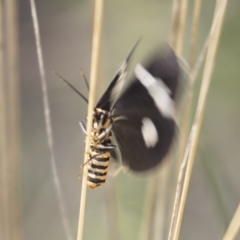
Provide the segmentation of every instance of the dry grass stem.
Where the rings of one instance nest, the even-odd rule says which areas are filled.
[[[54,145],[52,132],[51,119],[49,103],[48,96],[46,80],[44,65],[40,38],[40,34],[38,21],[36,7],[35,2],[34,0],[30,0],[32,18],[33,20],[34,31],[36,43],[37,54],[40,74],[43,98],[44,114],[45,118],[46,130],[48,142],[49,151],[50,151],[51,166],[56,192],[61,215],[61,220],[62,218],[65,233],[68,240],[72,240],[73,238],[71,234],[69,221],[66,213],[66,209],[63,200],[63,196],[59,178],[56,166],[56,163],[54,151]]]
[[[181,1],[183,0],[173,0],[172,14],[171,21],[170,31],[169,38],[169,43],[174,49],[176,46],[176,42],[179,30],[179,21],[180,11]]]
[[[20,194],[19,147],[19,86],[18,55],[18,27],[17,4],[17,0],[4,1],[4,10],[5,22],[6,35],[4,39],[5,43],[6,51],[4,51],[4,55],[6,71],[5,78],[3,81],[4,86],[5,96],[3,94],[5,109],[3,115],[5,119],[3,119],[5,126],[4,132],[5,136],[3,136],[5,143],[5,150],[3,162],[3,170],[4,185],[3,189],[4,203],[3,209],[4,213],[4,228],[5,240],[16,239],[21,239],[21,225]]]
[[[7,129],[6,122],[6,103],[5,88],[5,84],[3,70],[4,69],[3,64],[3,48],[1,47],[0,50],[0,111],[1,115],[0,120],[0,190],[1,188],[0,195],[0,239],[9,239],[8,236],[8,229],[6,225],[7,221],[7,177],[6,173],[7,173],[6,169],[7,159],[7,140],[6,135],[7,137],[6,130]],[[3,46],[3,29],[2,27],[3,23],[3,16],[2,1],[0,1],[0,46],[2,46]]]
[[[119,240],[120,239],[120,235],[118,219],[118,213],[117,202],[116,189],[114,185],[113,181],[108,181],[104,184],[103,189],[104,187],[104,193],[105,204],[107,219],[108,229],[108,233],[109,239]]]
[[[180,162],[183,157],[184,151],[186,144],[189,131],[190,111],[192,99],[192,93],[188,92],[185,99],[184,100],[186,106],[182,115],[184,117],[181,121],[181,139],[179,148],[180,150],[179,159],[178,163],[180,163]],[[201,0],[195,0],[194,12],[193,16],[192,27],[191,36],[190,51],[189,62],[190,68],[191,70],[195,62],[196,49],[197,45],[198,29],[200,12]]]
[[[180,56],[182,52],[182,51],[184,36],[185,27],[187,10],[188,6],[188,0],[174,0],[173,3],[172,14],[171,25],[170,30],[169,43],[176,51]]]
[[[139,240],[145,240],[152,239],[153,235],[154,215],[155,215],[156,205],[157,196],[158,190],[158,186],[157,181],[158,183],[158,177],[156,176],[152,176],[148,181],[148,185],[146,191],[145,204],[144,215],[142,219],[142,224],[140,234],[139,236]]]
[[[196,53],[197,46],[198,32],[199,21],[201,6],[201,0],[195,0],[194,9],[192,24],[191,33],[190,48],[189,59],[189,63],[191,70],[195,63]]]
[[[168,221],[167,206],[169,198],[169,191],[168,186],[170,185],[169,178],[170,159],[166,159],[165,163],[159,175],[158,176],[157,183],[158,188],[156,202],[156,206],[154,212],[155,216],[154,217],[154,228],[153,239],[156,240],[161,239],[165,239],[165,234],[166,234],[165,230],[168,223]]]
[[[169,43],[172,47],[176,49],[177,52],[180,56],[182,49],[183,39],[185,27],[185,23],[188,3],[188,0],[174,0],[173,2],[172,13],[171,24],[169,38]],[[166,194],[161,197],[161,201],[157,203],[155,199],[158,195],[154,192],[159,190],[155,187],[153,187],[157,182],[156,178],[150,178],[148,186],[148,190],[149,194],[146,195],[147,200],[145,206],[145,211],[147,214],[143,217],[142,224],[142,230],[140,234],[140,239],[151,239],[152,226],[152,222],[150,222],[154,219],[156,212],[156,208],[162,210],[165,203],[167,197],[171,198],[170,197],[170,191]],[[163,228],[163,223],[159,216],[164,216],[161,212],[156,220],[161,224],[157,226],[158,231],[155,230],[154,237],[162,237],[163,231],[162,226]],[[166,174],[163,176],[169,179]],[[169,168],[168,171],[174,172]],[[165,184],[168,180],[164,179]],[[170,162],[170,159],[165,160]],[[166,215],[165,218],[166,220]]]
[[[186,21],[186,17],[188,5],[188,0],[181,0],[180,12],[179,21],[179,26],[178,35],[176,41],[176,52],[180,55],[182,54],[182,50],[184,38],[185,25]]]
[[[87,132],[87,136],[86,140],[84,160],[84,165],[88,159],[88,155],[90,144],[90,137],[92,125],[93,116],[93,112],[95,97],[98,70],[99,62],[100,44],[102,24],[103,10],[104,0],[95,0],[94,18],[93,37],[92,49],[91,64],[90,82],[89,97],[88,111]],[[80,209],[79,216],[78,233],[77,240],[83,240],[83,234],[84,220],[86,200],[87,182],[87,168],[84,166],[83,171],[82,188],[81,192]]]
[[[197,109],[194,122],[189,139],[183,162],[180,169],[178,185],[176,193],[174,208],[176,210],[179,200],[180,199],[179,208],[178,214],[174,211],[170,230],[168,239],[178,240],[181,225],[184,208],[192,169],[198,140],[202,121],[208,92],[214,65],[216,53],[221,31],[225,11],[227,4],[227,0],[222,0],[221,3],[217,4],[211,31],[214,32],[213,33],[209,41],[209,45],[207,54],[203,76],[202,82]],[[186,172],[183,185],[181,188],[182,178],[184,174],[185,165],[186,167]],[[175,228],[173,228],[175,221],[175,217],[177,217],[176,222]],[[180,197],[180,189],[182,188],[182,193]],[[215,24],[216,20],[218,22]]]
[[[194,84],[197,77],[200,69],[203,63],[206,53],[207,52],[210,40],[215,32],[215,30],[221,17],[221,13],[220,8],[217,12],[218,9],[216,5],[216,12],[212,26],[208,35],[206,39],[198,57],[196,61],[192,70],[191,69],[191,74],[190,78],[192,86]],[[218,2],[219,5],[219,1],[222,1],[220,0],[216,2]]]
[[[179,150],[178,159],[177,163],[178,163],[177,169],[179,169],[184,153],[188,136],[189,134],[189,128],[190,114],[192,98],[192,92],[188,91],[184,99],[184,106],[185,106],[183,110],[180,127],[181,137],[179,145]],[[195,62],[195,56],[197,43],[198,27],[200,12],[201,0],[195,0],[194,12],[193,16],[192,25],[191,37],[190,50],[189,62],[190,68],[191,70]]]
[[[181,50],[183,42],[183,36],[185,26],[185,22],[187,10],[187,6],[184,4],[187,4],[187,1],[183,0],[173,0],[172,12],[172,16],[170,30],[169,43],[179,56],[181,55]],[[168,179],[168,183],[170,183],[170,178],[173,186],[168,193],[166,197],[169,198],[168,201],[168,209],[172,209],[174,200],[173,199],[174,194],[171,190],[175,189],[176,181],[177,180],[173,177],[177,175],[177,171],[179,167],[176,166],[176,164],[171,164],[171,166],[169,169]],[[167,211],[167,216],[165,217],[166,219],[167,225],[171,223],[167,221],[170,219],[170,211]],[[172,160],[176,157],[172,155]],[[174,150],[178,151],[179,147],[178,148]],[[182,39],[179,38],[181,37]]]
[[[234,215],[226,232],[223,238],[223,240],[234,240],[236,238],[238,231],[239,233],[240,227],[240,203]]]

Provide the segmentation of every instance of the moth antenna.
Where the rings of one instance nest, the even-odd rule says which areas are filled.
[[[89,84],[86,76],[83,70],[81,68],[80,73],[84,80],[88,90],[89,90]]]
[[[88,104],[88,99],[82,94],[69,82],[57,73],[54,71],[52,72],[61,80],[66,84],[80,96],[81,96],[84,101]]]
[[[130,58],[135,49],[139,43],[141,39],[141,36],[134,45],[126,59],[126,61],[127,63]]]
[[[79,124],[82,130],[85,135],[87,134],[86,129],[86,127],[84,123],[80,121]]]

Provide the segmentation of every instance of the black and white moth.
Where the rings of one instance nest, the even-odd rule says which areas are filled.
[[[126,70],[132,51],[122,65],[107,89],[95,106],[93,113],[93,120],[90,143],[90,151],[88,161],[88,172],[87,183],[91,188],[95,188],[105,182],[109,164],[111,153],[116,146],[112,144],[112,134],[115,138],[121,155],[123,165],[136,172],[143,172],[151,169],[155,167],[161,162],[168,152],[173,142],[175,131],[175,123],[174,119],[175,111],[175,101],[177,89],[179,82],[179,69],[178,60],[173,50],[169,46],[165,46],[164,52],[156,53],[152,59],[145,67],[138,63],[134,70],[135,77],[125,91],[117,97],[113,93],[116,86],[126,75]],[[85,133],[86,131],[83,123],[79,123]]]
[[[114,135],[121,157],[123,165],[135,172],[143,172],[155,168],[164,158],[168,152],[173,142],[176,128],[175,121],[175,104],[180,75],[180,68],[178,63],[178,59],[171,47],[166,45],[164,51],[156,52],[154,57],[150,60],[146,66],[142,66],[140,63],[135,66],[133,80],[122,94],[116,94],[116,86],[126,77],[126,69],[134,48],[123,63],[116,75],[105,92],[97,103],[93,111],[93,120],[90,139],[90,151],[87,163],[88,169],[87,183],[91,188],[95,188],[105,182],[109,164],[110,157],[116,147],[112,142],[112,137]],[[87,103],[87,99],[67,81],[58,75],[67,84],[83,98]],[[80,125],[84,133],[86,133],[85,124],[80,121]]]

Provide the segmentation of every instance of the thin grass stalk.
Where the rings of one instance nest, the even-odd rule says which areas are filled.
[[[176,47],[176,43],[179,30],[179,24],[180,12],[180,8],[182,0],[173,0],[172,15],[171,19],[171,23],[169,37],[169,44],[174,48]]]
[[[201,4],[201,0],[195,0],[194,10],[192,27],[191,34],[190,48],[189,57],[189,64],[191,69],[193,69],[194,65],[196,66],[195,62],[196,54],[197,42],[198,32],[199,20]],[[209,171],[205,170],[207,174],[211,179],[210,179],[212,183],[215,187],[213,189],[215,196],[218,208],[220,211],[224,220],[224,223],[226,223],[227,219],[228,219],[226,210],[226,206],[224,209],[224,205],[222,200],[220,191],[219,186],[217,186],[216,178],[215,180],[210,177],[212,176],[211,174],[209,175]],[[213,174],[214,172],[214,171],[213,167],[208,164],[210,169]],[[192,79],[192,83],[194,84],[195,79]],[[192,100],[187,101],[190,103]],[[205,165],[204,164],[206,170],[206,165],[205,163]],[[183,120],[184,122],[186,121],[184,120]]]
[[[151,177],[148,181],[148,185],[146,191],[145,204],[144,211],[144,215],[142,221],[141,232],[140,230],[139,240],[145,240],[152,239],[153,235],[153,228],[154,218],[156,207],[157,194],[158,186],[157,181],[158,183],[158,178],[155,174],[155,176],[151,176]]]
[[[238,231],[239,233],[240,227],[240,204],[239,204],[237,209],[233,217],[225,234],[223,238],[223,240],[234,240],[236,238]]]
[[[169,43],[172,47],[176,49],[176,52],[181,56],[184,37],[184,33],[186,20],[186,16],[188,4],[188,0],[174,0],[173,3],[172,14],[170,31],[169,38]],[[147,232],[150,232],[150,228],[146,227],[145,228],[143,236],[147,237]],[[150,187],[153,183],[154,185],[153,179],[151,179],[149,185]],[[155,193],[149,189],[150,193],[155,195]],[[147,206],[151,201],[152,200],[147,200]],[[149,196],[149,199],[153,199],[153,196]],[[148,223],[150,220],[150,215],[145,215],[149,217]],[[167,198],[167,195],[165,195],[164,198]],[[145,221],[145,218],[142,219]],[[153,211],[150,212],[154,212],[154,209]],[[141,238],[144,239],[144,238],[145,237]],[[162,226],[157,226],[160,227]]]
[[[118,240],[120,239],[120,235],[119,228],[118,219],[117,202],[116,189],[114,185],[113,181],[108,181],[103,185],[104,191],[105,205],[107,217],[108,231],[109,240],[110,239]]]
[[[164,228],[166,225],[166,216],[167,210],[166,212],[167,203],[169,196],[167,188],[170,184],[170,169],[170,163],[172,156],[170,152],[162,165],[161,170],[149,179],[148,182],[147,191],[145,199],[144,211],[144,215],[142,221],[142,225],[140,233],[139,239],[143,240],[148,239],[164,239]]]
[[[56,162],[54,150],[54,144],[52,131],[51,116],[50,108],[49,104],[47,87],[45,71],[42,50],[40,36],[40,32],[39,27],[36,7],[35,2],[34,0],[30,0],[31,11],[33,23],[35,38],[36,42],[36,46],[40,75],[42,91],[43,99],[44,112],[47,138],[50,155],[51,166],[57,197],[57,199],[61,216],[62,221],[66,237],[68,240],[72,240],[73,239],[70,228],[69,220],[67,216],[66,211],[65,205],[63,200],[63,196],[60,182],[56,166]]]
[[[200,69],[203,63],[209,44],[210,39],[211,39],[214,32],[216,28],[217,22],[220,16],[219,11],[217,16],[207,37],[202,48],[194,66],[190,74],[190,77],[191,85],[194,85],[196,79],[198,75]],[[181,187],[182,186],[182,182],[186,165],[186,159],[188,156],[186,153],[188,154],[189,148],[189,143],[187,147],[188,151],[186,151],[185,152],[185,157],[183,157],[184,160],[182,161],[181,166],[179,172],[177,187],[175,199],[174,207],[171,225],[170,228],[170,232],[173,232],[173,224],[175,220],[175,216],[177,215],[177,208],[179,203],[180,197],[179,199]],[[189,137],[188,142],[191,142],[191,132]]]
[[[148,184],[146,188],[145,200],[144,207],[144,215],[142,219],[140,235],[139,236],[139,240],[146,240],[155,238],[159,239],[159,236],[163,237],[164,231],[165,217],[164,213],[165,213],[164,209],[167,197],[166,191],[165,187],[167,186],[168,175],[169,169],[170,155],[169,155],[162,165],[160,171],[153,174],[148,180]]]
[[[161,177],[161,171],[158,175],[153,177],[148,180],[147,192],[145,200],[145,207],[144,205],[145,212],[144,216],[142,220],[142,225],[140,233],[139,239],[143,240],[147,239],[151,239],[152,236],[150,236],[153,231],[153,220],[155,224],[157,224],[154,218],[161,225],[158,225],[158,231],[154,230],[153,238],[158,237],[163,234],[163,221],[159,218],[163,217],[162,212],[156,219],[157,209],[163,210],[162,209],[168,194],[161,196],[161,201],[158,203],[156,199],[159,194],[160,189],[156,187],[157,183]],[[174,49],[176,45],[176,40],[179,34],[179,24],[180,12],[182,0],[173,0],[171,23],[169,37],[169,43]],[[164,183],[167,184],[167,179],[165,179]],[[163,176],[167,178],[167,173]],[[167,162],[171,159],[166,159]]]
[[[192,99],[192,92],[188,91],[184,100],[185,104],[184,103],[185,107],[183,110],[181,122],[181,130],[180,128],[181,135],[181,139],[179,147],[178,167],[176,168],[179,169],[184,153],[186,147],[187,139],[189,134],[190,114]],[[194,10],[192,24],[191,37],[190,46],[189,63],[190,69],[192,69],[195,63],[196,51],[197,44],[198,30],[199,21],[201,4],[201,0],[195,0]]]
[[[90,140],[91,132],[93,117],[93,112],[95,100],[95,96],[96,90],[97,80],[99,61],[100,45],[102,25],[103,12],[104,0],[95,0],[94,13],[93,39],[92,46],[91,66],[90,79],[89,99],[88,108],[88,115],[86,141],[84,159],[84,164],[86,164],[88,160],[90,144]],[[84,166],[83,171],[82,185],[79,216],[78,231],[77,240],[82,240],[83,238],[84,220],[86,200],[87,186],[87,168]]]
[[[179,26],[178,35],[176,41],[176,49],[175,47],[176,52],[180,55],[182,54],[182,51],[184,39],[184,35],[186,20],[187,11],[188,7],[188,0],[181,0],[180,12],[179,21]]]
[[[169,170],[167,178],[167,185],[168,191],[166,191],[167,196],[166,205],[166,211],[165,209],[166,214],[165,218],[166,226],[166,231],[164,234],[164,239],[166,239],[168,235],[168,229],[170,228],[171,224],[172,211],[174,204],[174,200],[176,185],[176,180],[175,178],[177,161],[176,163],[175,158],[176,160],[175,153],[177,152],[177,148],[175,151],[174,149],[172,156],[173,154],[171,161],[171,165],[169,166]]]
[[[165,230],[168,222],[167,216],[167,212],[168,208],[167,209],[168,198],[169,194],[168,193],[169,189],[168,188],[170,184],[169,177],[170,159],[166,159],[166,163],[161,171],[161,174],[158,175],[157,183],[158,187],[157,196],[156,202],[157,200],[155,214],[154,229],[153,238],[154,240],[165,239],[165,234],[166,234]]]
[[[189,56],[189,60],[188,60],[190,67],[190,69],[192,69],[195,63],[196,56],[197,42],[198,37],[199,21],[201,9],[201,0],[195,0],[193,16],[191,31],[190,49]]]
[[[6,209],[7,201],[7,172],[6,168],[7,160],[7,140],[6,136],[7,136],[6,132],[7,128],[6,121],[7,116],[6,115],[6,105],[5,84],[3,70],[4,70],[3,63],[3,55],[4,57],[3,48],[3,41],[4,43],[3,36],[3,7],[2,0],[0,2],[0,47],[1,45],[0,52],[0,111],[1,115],[0,120],[0,190],[1,188],[0,195],[0,239],[9,239],[7,235],[8,234],[7,225],[6,227],[7,219],[7,213]]]
[[[184,208],[189,185],[192,168],[193,166],[194,158],[196,151],[197,143],[199,138],[200,130],[203,118],[204,111],[206,103],[207,95],[213,71],[215,59],[217,48],[219,42],[222,25],[227,4],[227,0],[222,0],[221,5],[216,4],[216,9],[214,17],[213,26],[216,20],[217,22],[215,30],[214,28],[214,33],[210,41],[206,59],[201,88],[194,123],[192,128],[184,158],[183,163],[187,162],[187,166],[182,190],[182,194],[179,207],[179,211],[177,216],[176,225],[173,235],[170,228],[169,239],[177,240],[179,237],[180,230]]]
[[[18,57],[18,28],[17,5],[17,0],[9,0],[5,1],[6,31],[6,60],[7,78],[6,98],[8,106],[6,110],[7,116],[7,127],[7,147],[7,157],[5,167],[6,180],[7,194],[7,200],[5,212],[7,217],[6,221],[7,239],[21,239],[21,222],[20,217],[21,213],[20,206],[20,187],[19,154],[19,84]]]
[[[186,21],[186,17],[188,6],[188,0],[174,0],[173,4],[171,29],[169,41],[171,46],[175,49],[176,53],[180,56],[182,55],[182,51],[184,38],[185,27]],[[176,176],[180,165],[180,160],[179,162],[176,166],[176,164],[172,164],[172,169],[169,169],[170,173],[174,173],[173,174],[172,178],[174,183],[174,187],[171,189],[175,189],[176,183],[176,179],[174,179],[174,176]],[[174,192],[169,191],[168,193],[169,197],[169,204],[171,210],[174,200]],[[185,141],[181,140],[178,147],[175,151],[180,151],[181,148],[182,150],[182,146],[185,146]],[[181,134],[183,134],[187,135],[187,130],[188,130],[185,126],[184,133],[181,129]],[[171,219],[170,215],[169,217],[168,215],[167,219]],[[170,175],[169,173],[169,177],[170,179]],[[170,214],[170,210],[168,213]]]

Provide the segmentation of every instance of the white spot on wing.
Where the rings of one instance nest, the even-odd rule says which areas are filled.
[[[142,124],[143,124],[141,129],[144,141],[147,148],[154,148],[158,141],[158,135],[157,130],[154,124],[149,118],[146,117],[142,119]]]
[[[164,83],[161,79],[156,79],[147,71],[139,64],[135,67],[135,74],[136,76],[143,85],[148,91],[150,95],[153,99],[155,103],[156,106],[163,115],[164,116],[168,118],[174,118],[174,104],[170,96],[171,92],[170,90]]]

